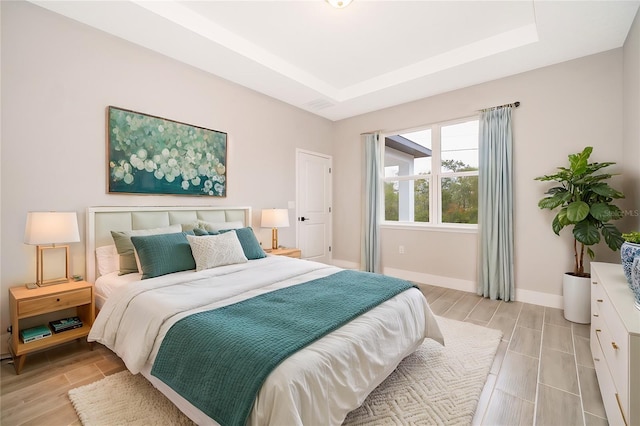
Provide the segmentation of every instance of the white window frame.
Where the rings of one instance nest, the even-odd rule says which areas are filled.
[[[476,233],[478,228],[478,224],[442,223],[442,205],[441,182],[442,178],[451,177],[478,176],[480,171],[454,172],[441,172],[441,128],[470,121],[479,121],[479,116],[475,115],[447,121],[439,122],[414,128],[382,133],[381,136],[383,141],[385,137],[431,129],[432,153],[431,159],[432,163],[431,172],[428,176],[429,184],[429,222],[399,221],[389,221],[385,219],[381,221],[381,226],[386,228],[401,229],[430,229],[434,228],[440,231],[448,231],[470,233]],[[383,142],[381,147],[382,169],[380,173],[381,179],[380,192],[381,212],[384,217],[385,211],[384,184],[389,182],[412,181],[419,179],[425,179],[425,175],[414,175],[400,176],[385,178],[384,173],[384,162],[386,146]]]

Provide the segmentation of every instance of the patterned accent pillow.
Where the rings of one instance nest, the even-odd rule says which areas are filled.
[[[176,272],[195,269],[196,267],[194,259],[192,255],[190,245],[186,238],[190,236],[182,231],[181,233],[165,234],[142,236],[132,236],[131,241],[139,258],[142,271],[142,279],[151,278]]]
[[[241,245],[245,255],[247,259],[251,260],[263,258],[267,256],[256,237],[251,227],[244,227],[246,228],[234,229],[229,229],[221,230],[220,233],[224,233],[232,231],[236,233]]]
[[[213,268],[226,265],[244,263],[248,261],[244,254],[242,247],[235,232],[230,232],[218,235],[196,236],[187,235],[186,237],[189,243],[196,265],[196,271]]]
[[[263,258],[267,256],[256,237],[251,227],[245,227],[247,228],[231,229],[224,229],[219,231],[208,231],[198,228],[193,229],[193,231],[196,236],[211,235],[217,235],[228,232],[234,231],[238,237],[244,253],[248,260],[251,260]]]

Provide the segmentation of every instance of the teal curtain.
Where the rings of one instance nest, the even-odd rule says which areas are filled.
[[[365,271],[380,273],[380,246],[379,235],[381,183],[380,180],[380,173],[382,165],[379,133],[363,135],[364,143],[364,191],[363,222],[361,249],[361,269]]]
[[[480,120],[479,161],[479,211],[478,223],[479,237],[478,294],[496,300],[515,301],[513,257],[513,193],[512,170],[512,106],[505,106],[482,111]]]

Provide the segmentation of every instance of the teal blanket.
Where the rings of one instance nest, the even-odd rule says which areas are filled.
[[[412,287],[411,283],[398,279],[370,273],[354,271],[341,271],[327,277],[263,294],[247,300],[210,311],[194,314],[175,323],[164,338],[151,372],[190,402],[223,426],[246,424],[256,397],[264,381],[274,368],[292,354],[383,302]]]

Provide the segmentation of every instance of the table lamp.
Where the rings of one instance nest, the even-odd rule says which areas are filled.
[[[69,245],[58,245],[62,243],[80,242],[76,212],[28,212],[25,230],[24,243],[37,246],[36,266],[37,272],[37,285],[44,286],[66,282],[70,281],[69,252]],[[44,280],[43,254],[46,249],[65,249],[66,269],[66,277]]]
[[[278,249],[278,228],[286,227],[290,226],[289,225],[288,209],[263,209],[262,212],[261,223],[261,227],[268,227],[272,228],[272,249]]]

